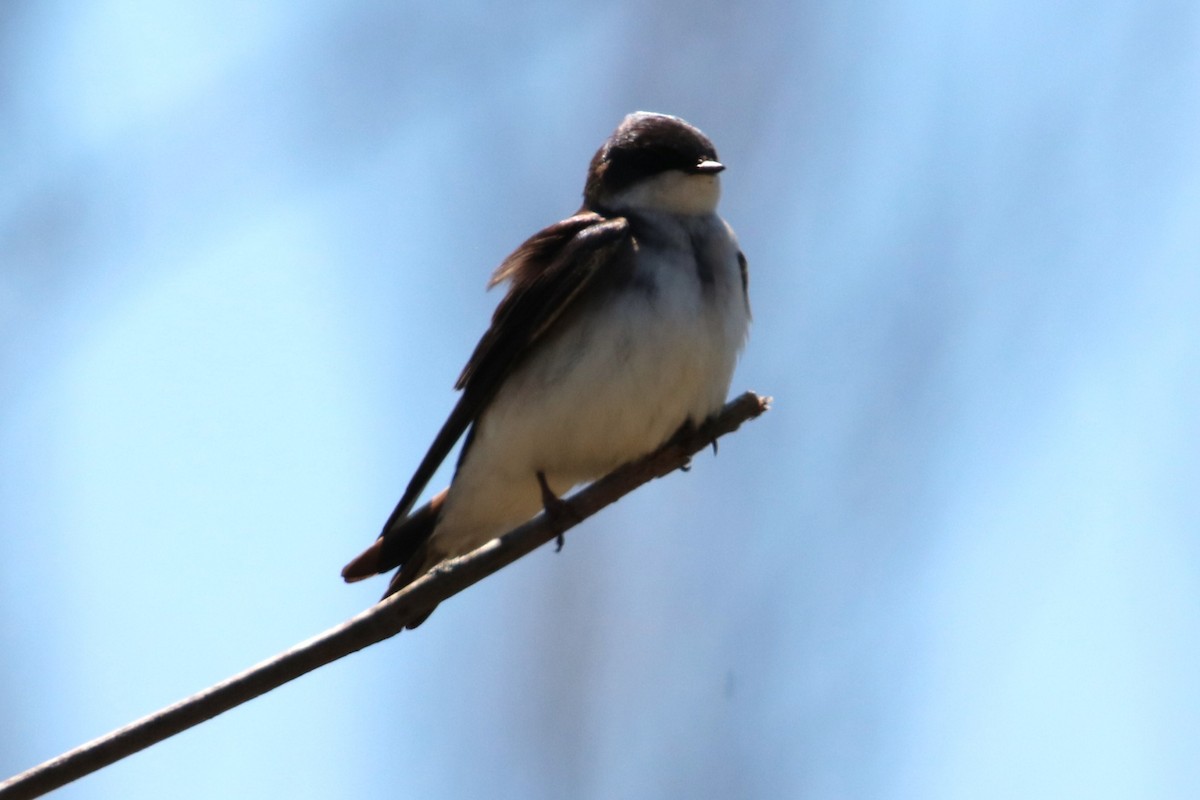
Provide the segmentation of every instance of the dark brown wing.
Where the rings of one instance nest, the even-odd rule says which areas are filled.
[[[533,345],[547,332],[605,266],[632,243],[629,226],[623,218],[609,219],[590,212],[576,215],[540,231],[515,250],[494,273],[488,287],[509,280],[510,289],[497,308],[490,326],[476,347],[455,386],[464,391],[413,476],[405,492],[383,529],[383,534],[403,520],[451,449],[495,394],[506,376],[518,365]]]
[[[744,253],[739,250],[737,254],[737,259],[739,266],[743,295],[747,311],[749,311],[750,307],[748,291],[748,263]]]

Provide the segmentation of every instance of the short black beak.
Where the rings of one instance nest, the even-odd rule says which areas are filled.
[[[692,171],[697,174],[705,174],[714,175],[723,171],[726,167],[719,162],[714,160],[705,160],[700,162],[694,167]]]

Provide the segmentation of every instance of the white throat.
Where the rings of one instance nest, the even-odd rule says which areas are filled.
[[[639,209],[687,215],[703,215],[715,212],[720,196],[720,185],[719,176],[712,174],[690,174],[677,170],[670,170],[641,181],[614,195],[607,204],[616,211]]]

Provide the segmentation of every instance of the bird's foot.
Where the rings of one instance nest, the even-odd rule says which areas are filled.
[[[676,431],[668,441],[668,444],[676,444],[683,447],[698,446],[697,438],[701,436],[700,426],[690,416]],[[691,468],[692,459],[690,455],[681,469],[686,472]],[[712,445],[714,455],[718,453],[717,441],[713,439],[704,443]]]
[[[565,539],[562,530],[582,521],[569,504],[556,495],[550,488],[546,480],[544,472],[538,471],[536,475],[541,492],[544,510],[552,525],[558,529],[555,552],[559,552],[564,547]]]

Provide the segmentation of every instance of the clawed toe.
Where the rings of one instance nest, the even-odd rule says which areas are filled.
[[[566,542],[562,530],[581,521],[568,503],[555,495],[548,485],[544,472],[538,471],[536,475],[541,492],[544,511],[554,527],[559,529],[556,538],[556,552],[560,552]]]
[[[696,442],[695,441],[700,435],[700,426],[689,417],[685,420],[671,437],[670,442],[684,446],[688,446]],[[686,472],[691,468],[691,458],[689,457],[686,463],[682,466],[682,470]],[[710,443],[715,456],[718,451],[717,441],[713,439]]]

